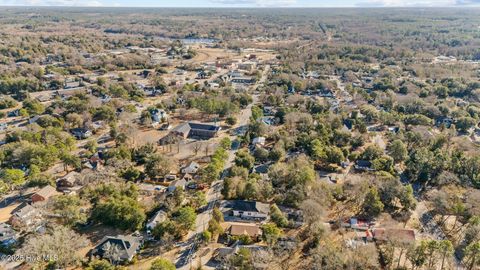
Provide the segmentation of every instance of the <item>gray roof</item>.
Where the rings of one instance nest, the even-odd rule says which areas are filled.
[[[103,256],[104,252],[104,249],[109,242],[112,245],[116,245],[120,252],[119,256],[121,260],[125,260],[130,261],[137,252],[141,245],[141,239],[137,237],[130,235],[127,236],[123,235],[116,236],[108,236],[104,237],[100,243],[93,251],[93,254]]]
[[[264,203],[252,201],[246,201],[236,200],[234,201],[230,201],[228,204],[229,208],[230,207],[234,210],[249,212],[257,212],[265,214],[268,214],[270,209],[270,205]]]
[[[191,129],[189,124],[187,123],[183,123],[179,125],[172,129],[172,132],[176,132],[180,133],[187,134],[189,133]]]
[[[28,204],[25,205],[25,206],[18,210],[13,213],[13,216],[23,219],[27,218],[32,215],[35,211],[37,211],[34,207]]]

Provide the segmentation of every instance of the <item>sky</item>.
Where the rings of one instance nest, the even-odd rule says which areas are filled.
[[[480,7],[480,0],[0,0],[0,6],[95,6],[118,7],[471,7],[473,6]]]

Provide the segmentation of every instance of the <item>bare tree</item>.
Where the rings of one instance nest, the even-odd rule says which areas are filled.
[[[42,264],[48,261],[54,261],[57,268],[65,268],[74,265],[80,261],[80,258],[77,252],[88,245],[88,241],[85,237],[74,232],[66,227],[58,226],[51,230],[47,233],[38,235],[33,235],[28,238],[22,248],[18,253],[31,258],[41,258],[38,260],[33,260],[26,263],[41,265]]]
[[[102,247],[103,254],[103,258],[104,258],[108,259],[110,263],[115,265],[118,264],[121,260],[121,252],[119,247],[117,244],[113,244],[110,242],[106,242]]]

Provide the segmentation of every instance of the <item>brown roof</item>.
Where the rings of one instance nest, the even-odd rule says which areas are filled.
[[[57,194],[57,192],[55,188],[49,185],[47,185],[34,194],[42,197],[46,199],[50,198],[52,196]]]
[[[378,228],[373,231],[373,237],[375,240],[382,241],[395,241],[407,243],[413,243],[415,240],[415,231],[410,229],[401,229],[389,228],[391,229]]]
[[[262,232],[259,226],[255,224],[240,223],[238,224],[232,224],[230,227],[229,232],[230,230],[230,235],[234,236],[247,235],[251,237],[255,237],[259,236],[263,233]]]

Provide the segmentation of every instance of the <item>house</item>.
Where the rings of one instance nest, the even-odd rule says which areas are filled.
[[[245,61],[247,62],[239,63],[237,66],[238,69],[247,71],[251,71],[255,69],[257,65],[256,62],[250,61]]]
[[[155,123],[163,122],[167,121],[168,117],[168,115],[164,110],[160,109],[155,109],[150,111],[152,120]]]
[[[91,131],[89,129],[83,128],[74,128],[70,130],[70,132],[75,138],[79,140],[82,139],[86,139],[92,136],[93,135]]]
[[[159,140],[159,144],[162,145],[168,144],[174,142],[178,139],[194,138],[199,139],[204,139],[206,140],[215,137],[221,128],[217,125],[205,124],[200,123],[186,122],[188,123],[183,123],[173,128],[169,134],[163,138]]]
[[[123,262],[128,262],[132,260],[134,256],[138,253],[143,243],[142,238],[131,235],[126,236],[124,235],[119,235],[117,236],[108,236],[104,237],[96,247],[91,251],[91,255],[96,256],[94,257],[109,258],[108,254],[113,250],[116,249],[117,257],[116,263]]]
[[[256,79],[252,77],[242,76],[244,77],[236,77],[231,79],[232,84],[233,83],[250,84],[254,84],[256,81]]]
[[[196,174],[200,167],[200,165],[196,162],[193,161],[189,163],[189,165],[183,168],[182,168],[181,172],[184,174]]]
[[[231,209],[231,212],[234,217],[238,217],[248,219],[267,219],[270,209],[270,205],[268,204],[252,201],[248,201],[236,200],[234,201],[230,201],[227,203],[225,208]]]
[[[165,186],[148,184],[144,183],[141,183],[137,185],[137,186],[139,190],[140,194],[149,196],[158,194],[162,193],[167,189]]]
[[[255,241],[259,239],[260,238],[262,234],[262,230],[260,228],[257,224],[247,223],[231,223],[229,227],[225,230],[229,236],[239,236],[246,235],[248,236]]]
[[[265,117],[261,117],[259,121],[260,121],[267,125],[276,125],[278,123],[275,117],[273,116],[263,116]]]
[[[359,171],[373,171],[376,170],[372,168],[372,163],[370,161],[364,160],[357,160],[354,166],[355,169]]]
[[[76,186],[78,180],[80,175],[79,173],[72,171],[63,177],[56,180],[56,185],[57,189],[61,191],[65,191],[70,189]]]
[[[0,245],[5,247],[6,246],[10,246],[16,243],[19,235],[18,234],[12,227],[11,225],[4,223],[0,223]]]
[[[203,71],[198,72],[196,78],[197,79],[206,79],[210,77],[210,74],[202,70]]]
[[[252,140],[252,144],[256,146],[257,145],[264,146],[266,141],[266,138],[264,137],[257,137]]]
[[[452,118],[448,117],[440,117],[435,120],[435,124],[437,128],[438,127],[444,126],[446,128],[450,128],[454,121]]]
[[[24,230],[28,230],[39,224],[41,220],[41,212],[30,204],[25,204],[24,206],[14,212],[13,213],[9,220],[9,222],[14,228],[18,228]]]
[[[411,229],[393,228],[377,228],[372,231],[372,239],[378,242],[384,242],[393,241],[408,244],[414,243],[416,238],[415,237],[415,231]]]
[[[80,86],[80,81],[66,81],[64,85],[64,89],[68,89],[81,87]]]
[[[263,109],[263,114],[266,116],[272,116],[276,114],[277,113],[277,109],[275,107],[271,106],[264,106]]]
[[[170,193],[174,192],[177,188],[181,187],[181,188],[185,189],[186,185],[187,185],[187,181],[184,179],[178,179],[180,180],[175,180],[171,182],[167,189],[167,192]]]
[[[162,210],[160,210],[147,222],[146,227],[147,230],[152,230],[159,224],[167,220],[167,216],[168,217],[166,212]]]
[[[342,227],[345,227],[350,228],[356,230],[361,230],[365,231],[368,230],[375,225],[375,222],[364,219],[363,219],[352,217],[348,221],[341,223]]]
[[[34,203],[45,201],[47,201],[49,198],[58,194],[55,188],[49,185],[47,185],[35,193],[31,196],[31,201]]]

